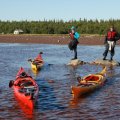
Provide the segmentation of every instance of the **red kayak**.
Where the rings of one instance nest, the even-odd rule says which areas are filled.
[[[9,86],[9,87],[13,87],[14,92],[15,96],[15,98],[16,96],[18,100],[19,99],[23,104],[31,109],[33,109],[38,97],[39,89],[39,88],[36,82],[31,76],[26,73],[22,67],[21,67],[16,76],[16,79],[13,81],[14,80],[10,81]]]

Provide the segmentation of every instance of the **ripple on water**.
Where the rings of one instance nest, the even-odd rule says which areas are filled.
[[[0,95],[1,93],[0,102],[0,119],[7,120],[7,119],[16,120],[26,120],[26,118],[38,120],[41,119],[67,119],[71,120],[75,119],[88,120],[88,119],[95,120],[116,120],[120,118],[120,91],[119,93],[120,87],[120,75],[119,77],[120,68],[118,67],[109,68],[108,73],[108,79],[104,86],[100,89],[89,95],[84,97],[77,100],[72,100],[71,89],[71,85],[76,85],[77,83],[76,76],[80,75],[81,76],[87,75],[87,74],[99,72],[103,67],[92,65],[85,65],[74,68],[66,65],[68,61],[72,58],[73,52],[69,51],[67,46],[51,45],[27,44],[0,44],[0,52],[1,56],[0,63]],[[15,99],[12,89],[8,88],[9,80],[14,80],[16,74],[18,70],[22,65],[36,80],[39,86],[40,90],[38,101],[34,110],[35,111],[30,111],[19,104],[19,102]],[[92,61],[96,58],[102,57],[103,47],[101,46],[78,46],[78,57],[87,62]],[[27,62],[28,58],[33,58],[41,51],[43,51],[43,57],[45,61],[45,66],[36,77],[31,71],[29,63]],[[119,60],[120,58],[118,53],[115,54],[115,59]],[[117,51],[119,51],[120,47],[116,47]]]

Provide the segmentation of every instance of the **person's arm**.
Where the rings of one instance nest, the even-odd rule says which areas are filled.
[[[107,35],[106,35],[104,40],[104,44],[108,43],[107,42]]]
[[[120,40],[120,35],[117,31],[115,39],[116,41]]]

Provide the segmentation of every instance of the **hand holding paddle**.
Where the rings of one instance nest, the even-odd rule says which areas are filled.
[[[28,62],[32,62],[32,59],[28,59]]]

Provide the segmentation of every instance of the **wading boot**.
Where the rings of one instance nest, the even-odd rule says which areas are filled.
[[[113,57],[111,57],[109,61],[111,61],[109,62],[113,61]]]
[[[106,60],[106,57],[104,57],[103,60]]]

